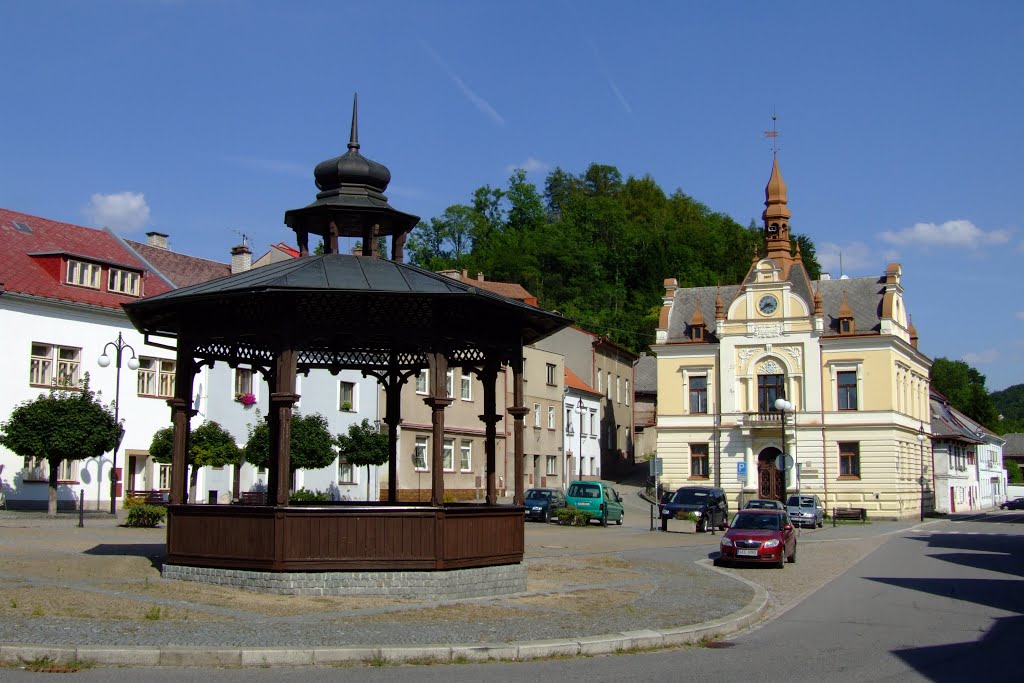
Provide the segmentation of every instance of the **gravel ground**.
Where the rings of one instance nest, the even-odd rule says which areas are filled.
[[[761,567],[713,569],[708,559],[717,549],[717,538],[707,535],[650,533],[638,520],[634,527],[579,529],[540,525],[527,525],[528,593],[514,596],[439,603],[335,597],[323,598],[267,595],[162,579],[159,574],[165,530],[125,529],[108,516],[87,519],[85,528],[77,528],[77,518],[63,517],[55,521],[36,516],[0,514],[0,603],[7,617],[0,622],[0,643],[100,646],[120,645],[258,647],[378,646],[505,642],[565,638],[690,625],[730,615],[750,603],[754,591],[729,575],[737,574],[768,588],[771,612],[778,613],[838,575],[886,539],[858,529],[859,539],[827,541],[823,532],[804,532],[797,562],[780,571]]]

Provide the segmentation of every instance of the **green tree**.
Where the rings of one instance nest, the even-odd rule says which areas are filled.
[[[350,425],[347,434],[338,434],[335,441],[339,449],[339,454],[347,460],[352,466],[366,466],[368,471],[367,484],[367,500],[371,500],[370,487],[370,472],[372,467],[383,465],[389,461],[388,435],[380,433],[366,418],[360,423]]]
[[[946,397],[954,407],[975,421],[992,429],[996,428],[999,417],[995,406],[985,386],[986,377],[963,361],[953,361],[941,357],[934,360],[931,370],[931,386]]]
[[[110,407],[102,404],[98,395],[89,388],[89,376],[86,372],[81,390],[54,388],[46,394],[20,404],[13,410],[8,420],[0,424],[0,443],[19,456],[47,461],[49,467],[48,516],[55,517],[57,510],[57,488],[59,468],[62,462],[101,457],[103,453],[114,450],[119,444],[124,432],[122,425],[117,422]]]
[[[296,469],[320,469],[331,464],[336,456],[333,446],[333,438],[329,430],[326,418],[318,412],[305,416],[296,412],[292,414],[290,446],[290,476]],[[268,467],[270,463],[270,431],[268,423],[264,420],[259,420],[249,428],[248,440],[243,448],[246,462],[259,467]]]
[[[233,436],[216,421],[206,421],[190,433],[187,463],[189,482],[189,501],[196,502],[198,470],[203,467],[222,467],[228,465],[234,465],[240,462],[242,451],[237,445]],[[155,432],[150,445],[150,454],[157,463],[169,464],[172,462],[173,448],[173,427],[165,427]]]
[[[1007,472],[1007,479],[1009,484],[1017,484],[1024,483],[1024,476],[1021,471],[1019,464],[1014,460],[1004,460],[1004,467]]]

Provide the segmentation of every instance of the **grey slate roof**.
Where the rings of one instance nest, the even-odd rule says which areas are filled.
[[[1005,442],[1003,450],[1004,456],[1011,456],[1024,457],[1024,433],[1009,433],[1003,435]]]
[[[726,311],[740,291],[740,285],[722,286],[721,288],[711,287],[681,288],[676,291],[673,309],[669,320],[668,341],[681,341],[689,339],[690,322],[699,303],[701,312],[704,317],[709,341],[715,341],[714,335],[717,330],[717,322],[715,318],[715,304],[720,291]]]
[[[657,357],[649,355],[641,355],[634,367],[634,393],[649,393],[656,394],[657,390]]]
[[[821,280],[814,284],[820,286],[822,298],[822,309],[825,316],[825,336],[838,336],[838,313],[845,291],[848,305],[854,314],[855,333],[879,332],[882,301],[884,290],[884,277],[864,277],[833,280]],[[813,306],[813,295],[810,301]]]

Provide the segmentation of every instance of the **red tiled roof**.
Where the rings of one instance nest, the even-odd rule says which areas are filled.
[[[231,274],[230,264],[213,261],[174,252],[170,250],[135,241],[125,240],[130,247],[134,249],[154,268],[170,280],[175,287],[181,288],[227,276]]]
[[[0,262],[0,289],[5,292],[12,292],[58,300],[119,309],[122,304],[138,298],[107,291],[106,266],[113,265],[142,272],[141,295],[146,296],[164,293],[171,290],[163,280],[147,270],[145,265],[106,231],[55,221],[0,208],[0,251],[4,255]],[[99,290],[62,283],[66,268],[65,261],[68,256],[104,266]],[[15,228],[14,222],[23,223],[29,227],[28,233]]]
[[[447,276],[464,283],[508,298],[513,299],[534,307],[538,307],[538,300],[520,284],[507,282],[485,280],[481,277],[471,278],[464,271],[460,273],[452,271],[439,271]]]
[[[564,368],[565,380],[564,379],[566,388],[574,389],[580,392],[589,393],[594,395],[601,396],[602,394],[583,381],[583,380],[568,368]]]

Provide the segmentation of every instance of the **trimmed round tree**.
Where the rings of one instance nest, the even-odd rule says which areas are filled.
[[[124,432],[123,428],[115,419],[111,408],[102,404],[95,392],[89,390],[89,373],[85,373],[81,390],[54,388],[46,394],[20,404],[13,410],[8,420],[0,424],[0,443],[19,456],[46,460],[49,466],[48,516],[55,517],[57,510],[57,491],[59,468],[62,462],[101,457],[106,452],[114,450],[119,444]]]
[[[199,468],[207,466],[218,467],[237,464],[241,460],[242,451],[237,445],[233,436],[216,421],[207,421],[191,431],[189,441],[188,465],[189,469],[189,501],[196,502],[196,486]],[[157,431],[153,437],[150,448],[150,454],[156,462],[166,464],[172,463],[173,445],[173,427],[167,427]]]
[[[338,434],[335,440],[341,456],[354,466],[366,466],[368,470],[367,485],[367,500],[371,500],[370,487],[371,479],[370,475],[371,467],[379,466],[389,462],[389,447],[387,434],[383,434],[370,424],[369,420],[365,419],[362,422],[350,425],[347,434]]]
[[[334,442],[329,430],[327,420],[322,414],[316,413],[304,416],[297,412],[292,414],[290,446],[290,476],[298,469],[320,469],[329,465],[335,460]],[[270,430],[266,420],[259,420],[250,426],[248,439],[243,449],[246,462],[261,468],[270,467]]]

